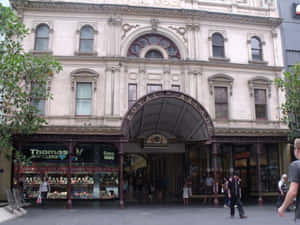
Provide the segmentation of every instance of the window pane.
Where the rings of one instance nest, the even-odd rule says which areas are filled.
[[[90,26],[86,26],[82,28],[80,34],[80,38],[83,39],[93,39],[94,37],[94,32],[93,30]]]
[[[77,98],[83,99],[81,98],[86,98],[90,99],[91,97],[91,83],[78,83],[77,86]]]
[[[172,85],[171,89],[176,91],[180,91],[180,85]]]
[[[225,104],[216,103],[215,106],[215,114],[216,118],[221,119],[227,119],[228,117],[228,106],[229,105]]]
[[[217,46],[213,46],[213,56],[216,57],[223,57],[221,58],[225,57],[224,51],[224,47]]]
[[[215,92],[215,102],[218,103],[226,103],[228,102],[227,97],[227,88],[225,87],[216,87],[214,88]]]
[[[212,42],[214,46],[224,46],[224,39],[222,35],[217,33],[218,34],[213,34],[212,38]]]
[[[256,49],[252,49],[252,60],[256,60],[261,61],[262,59],[262,54],[261,50]]]
[[[148,84],[147,87],[147,93],[152,93],[150,92],[158,91],[162,89],[162,85],[158,84]]]
[[[36,37],[39,38],[48,38],[49,36],[49,29],[47,25],[42,25],[38,27],[36,33]]]
[[[39,110],[39,113],[37,114],[44,115],[45,113],[45,100],[41,99],[43,100],[39,99],[34,99],[31,101],[31,105],[35,107],[35,108]]]
[[[36,48],[34,49],[39,50],[48,50],[48,39],[42,38],[37,38],[36,41]]]
[[[251,41],[251,48],[254,49],[261,49],[261,45],[260,40],[256,38],[252,38]]]
[[[80,50],[78,51],[83,52],[92,52],[93,50],[93,40],[80,40]]]
[[[128,106],[130,107],[136,102],[137,98],[137,85],[135,84],[129,84],[128,89]]]
[[[255,107],[256,118],[259,119],[266,119],[266,105],[264,105],[256,104]]]
[[[163,58],[163,56],[160,51],[156,50],[151,50],[147,52],[145,56],[145,58]]]
[[[76,105],[76,114],[79,115],[90,115],[91,113],[91,100],[82,100],[78,99]]]
[[[266,104],[266,90],[262,89],[256,89],[254,90],[255,98],[255,104]]]

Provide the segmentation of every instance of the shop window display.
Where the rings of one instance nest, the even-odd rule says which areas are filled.
[[[113,199],[119,197],[119,174],[117,149],[112,144],[95,144],[89,143],[87,144],[81,144],[74,147],[72,158],[71,178],[72,196],[73,199]],[[22,152],[26,157],[30,159],[30,163],[15,164],[14,183],[17,186],[17,180],[22,181],[26,193],[28,198],[36,198],[38,195],[40,180],[43,175],[46,175],[51,186],[51,191],[48,195],[49,199],[67,199],[68,169],[68,151],[66,147],[58,144],[32,144],[23,147]]]

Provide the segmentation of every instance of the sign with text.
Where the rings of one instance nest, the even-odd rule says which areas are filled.
[[[293,6],[293,12],[294,18],[300,19],[300,3],[294,3]]]

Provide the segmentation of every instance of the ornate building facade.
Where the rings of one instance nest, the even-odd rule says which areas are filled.
[[[256,0],[118,0],[59,0],[53,1],[33,0],[23,1],[13,0],[13,5],[31,32],[24,42],[25,50],[35,55],[48,54],[55,56],[63,65],[63,72],[55,75],[49,84],[54,99],[47,101],[40,100],[33,102],[49,123],[39,133],[29,138],[19,137],[14,140],[18,149],[34,159],[31,165],[14,165],[14,183],[21,179],[29,185],[31,198],[36,195],[35,185],[41,174],[46,174],[55,187],[49,197],[67,199],[70,207],[73,199],[103,199],[118,198],[122,207],[125,201],[139,198],[138,192],[141,185],[152,184],[164,194],[163,199],[177,199],[185,178],[192,180],[193,197],[200,198],[210,193],[205,186],[205,177],[212,175],[214,179],[213,195],[216,203],[221,196],[219,185],[224,176],[230,176],[234,170],[239,172],[244,186],[245,196],[257,198],[262,201],[263,197],[276,192],[276,184],[281,172],[286,171],[289,158],[287,139],[287,126],[280,121],[281,116],[278,107],[285,99],[271,81],[282,73],[283,65],[279,16],[275,1]],[[123,196],[124,182],[130,195]]]

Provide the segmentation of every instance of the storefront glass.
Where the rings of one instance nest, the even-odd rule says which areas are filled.
[[[72,190],[72,199],[111,199],[119,197],[119,183],[118,150],[111,144],[89,143],[76,145],[73,151],[72,160],[71,178]],[[37,144],[23,145],[22,152],[29,161],[20,164],[15,163],[14,183],[16,186],[18,180],[26,193],[28,198],[36,198],[38,194],[40,181],[42,176],[47,176],[51,189],[48,195],[49,199],[67,199],[68,167],[68,160],[69,156],[67,147],[62,145],[53,143],[47,144]]]

